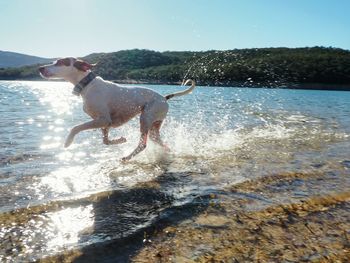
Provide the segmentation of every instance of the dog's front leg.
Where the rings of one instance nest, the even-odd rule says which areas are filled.
[[[127,140],[123,137],[118,138],[120,139],[116,139],[110,140],[109,137],[109,128],[102,128],[103,139],[103,143],[106,145],[110,145],[117,144],[125,143],[126,141]]]
[[[74,139],[75,135],[77,135],[79,132],[90,129],[103,128],[107,128],[111,125],[111,121],[110,118],[104,117],[100,117],[100,118],[78,125],[72,128],[65,142],[64,147],[66,148],[70,146]]]

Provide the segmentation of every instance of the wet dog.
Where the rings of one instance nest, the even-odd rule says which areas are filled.
[[[63,79],[70,82],[74,85],[73,93],[83,98],[83,109],[93,120],[76,126],[72,128],[65,142],[65,147],[69,147],[78,133],[85,130],[98,128],[102,130],[103,138],[103,143],[107,145],[125,143],[126,139],[122,137],[111,141],[108,136],[110,128],[119,127],[133,118],[140,115],[140,140],[137,147],[128,155],[121,160],[127,161],[145,149],[147,144],[148,137],[154,142],[167,149],[160,136],[160,128],[167,114],[169,106],[167,102],[170,98],[187,94],[191,92],[195,87],[195,82],[192,80],[187,80],[184,85],[191,82],[191,87],[183,91],[163,96],[156,92],[150,89],[139,87],[125,87],[112,82],[107,81],[95,75],[91,70],[94,65],[75,58],[63,58],[56,61],[51,64],[39,67],[39,71],[42,77],[49,79]]]

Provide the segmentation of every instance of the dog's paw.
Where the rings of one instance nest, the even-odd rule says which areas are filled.
[[[74,139],[74,136],[70,135],[69,135],[66,140],[64,144],[64,148],[68,148],[72,143]]]
[[[162,147],[165,152],[167,153],[171,153],[171,150],[168,145],[164,144]]]
[[[119,144],[127,142],[126,138],[124,137],[119,137],[121,138],[114,140],[117,141],[115,142]]]
[[[120,139],[109,140],[106,142],[104,142],[105,144],[110,145],[121,144],[126,142],[127,141],[126,138],[122,137],[118,138]]]
[[[64,144],[64,148],[68,148],[71,144],[73,142],[67,142],[67,140]]]
[[[132,158],[129,156],[128,156],[121,158],[120,162],[121,161],[123,163],[129,162],[128,161]]]

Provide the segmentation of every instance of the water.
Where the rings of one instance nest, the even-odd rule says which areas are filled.
[[[198,87],[192,94],[169,101],[170,110],[161,135],[171,149],[170,155],[152,144],[142,153],[126,165],[118,161],[133,150],[139,139],[138,119],[112,131],[111,137],[125,136],[128,140],[125,144],[110,146],[103,145],[100,131],[86,131],[79,134],[70,148],[64,150],[63,143],[71,127],[90,118],[83,113],[81,100],[71,94],[72,86],[64,82],[48,82],[0,81],[0,145],[0,261],[28,261],[59,254],[72,249],[82,249],[93,244],[106,245],[113,241],[122,241],[146,228],[165,220],[185,219],[180,216],[189,217],[202,205],[206,205],[211,194],[224,193],[230,186],[248,180],[281,173],[315,171],[334,176],[349,174],[350,164],[350,93],[337,91],[312,91],[304,90]],[[333,186],[313,185],[308,188],[309,193],[325,194],[342,186],[348,187],[349,180],[335,181]],[[164,95],[178,90],[180,86],[149,86]],[[293,197],[287,195],[278,200],[269,200],[274,203],[290,201]]]

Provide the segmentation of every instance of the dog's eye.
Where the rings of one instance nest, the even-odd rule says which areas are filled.
[[[62,63],[66,66],[70,66],[70,59],[68,58],[64,59],[63,58]]]
[[[55,66],[70,66],[70,60],[68,59],[59,59],[61,60],[57,60],[55,64]]]
[[[57,60],[55,64],[55,66],[63,66],[64,64],[62,60]]]

